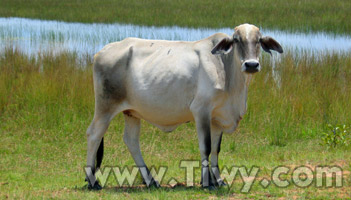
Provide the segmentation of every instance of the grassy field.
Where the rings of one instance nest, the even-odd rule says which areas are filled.
[[[0,56],[0,147],[0,198],[38,199],[47,198],[99,199],[104,198],[133,199],[191,199],[226,198],[235,199],[250,198],[331,199],[350,198],[351,184],[350,172],[351,168],[351,147],[328,148],[320,144],[325,124],[350,124],[351,74],[351,57],[340,55],[325,55],[314,58],[306,57],[296,60],[290,52],[283,55],[281,63],[276,66],[277,70],[281,77],[280,89],[273,80],[268,55],[262,58],[263,71],[256,75],[249,86],[248,111],[235,134],[224,136],[220,158],[220,166],[256,166],[260,168],[259,177],[269,177],[272,170],[279,165],[285,165],[293,168],[298,165],[306,165],[312,167],[320,165],[338,165],[344,169],[344,186],[340,188],[300,188],[293,186],[286,188],[279,188],[272,185],[265,190],[256,181],[249,195],[240,193],[241,183],[239,178],[232,188],[224,188],[214,191],[203,190],[197,185],[193,189],[181,186],[173,188],[165,186],[172,176],[183,183],[185,171],[178,166],[181,160],[200,159],[194,123],[184,124],[171,133],[164,133],[143,121],[141,147],[147,164],[157,166],[168,166],[168,171],[162,189],[148,189],[141,187],[141,178],[136,182],[136,186],[131,188],[120,188],[112,178],[104,190],[97,192],[89,192],[85,187],[83,167],[86,161],[86,130],[93,116],[94,103],[92,81],[91,58],[87,57],[87,65],[82,67],[73,54],[65,53],[55,56],[43,53],[37,60],[24,55],[19,50],[9,49]],[[123,117],[119,114],[113,121],[105,137],[106,146],[103,166],[133,166],[134,162],[122,140],[123,124]],[[196,182],[200,183],[200,169],[195,171]]]
[[[328,132],[326,125],[351,124],[351,56],[347,54],[296,54],[291,50],[287,50],[276,65],[275,76],[272,70],[270,57],[265,53],[260,60],[264,70],[256,75],[250,84],[247,111],[236,133],[224,135],[219,160],[219,166],[234,166],[259,167],[260,171],[251,191],[246,194],[241,192],[243,181],[237,176],[232,187],[225,187],[212,191],[205,190],[200,187],[200,169],[195,170],[195,187],[178,186],[171,188],[167,181],[173,178],[184,184],[186,171],[180,167],[180,160],[199,160],[200,156],[194,123],[184,124],[171,133],[164,133],[146,122],[142,121],[141,147],[146,163],[150,166],[166,166],[168,169],[160,189],[142,187],[140,176],[133,187],[120,187],[112,177],[102,191],[92,192],[87,190],[84,172],[86,161],[86,130],[93,117],[94,99],[92,76],[92,55],[87,53],[85,59],[72,52],[66,52],[55,55],[46,49],[30,57],[20,49],[9,48],[0,54],[0,199],[179,199],[351,199],[351,146],[338,145],[333,149],[323,144],[323,133]],[[318,31],[349,35],[351,31],[351,0],[295,0],[279,1],[275,0],[223,1],[197,0],[193,1],[177,0],[172,1],[106,0],[75,1],[61,0],[0,0],[0,17],[21,17],[89,23],[130,23],[138,25],[201,27],[230,27],[247,22],[266,28],[303,32]],[[310,187],[302,188],[292,185],[286,188],[280,188],[272,184],[266,190],[258,182],[263,178],[269,178],[275,167],[284,165],[292,169],[303,164],[313,169],[317,166],[334,165],[341,167],[344,175],[343,186],[339,188],[315,187],[316,181]],[[119,114],[112,122],[105,136],[105,153],[103,166],[135,166],[133,161],[122,139],[124,124],[123,116]],[[59,34],[52,32],[45,38],[39,38],[37,42],[30,36],[31,43],[39,43],[44,40],[64,39]],[[85,40],[90,41],[101,37],[106,38],[106,32],[102,32]],[[24,37],[20,29],[16,30],[18,37]],[[15,39],[5,35],[2,40]],[[285,178],[291,180],[290,172]]]
[[[196,0],[192,1],[180,0],[152,0],[148,1],[132,0],[102,0],[76,1],[66,0],[35,0],[31,1],[21,0],[0,0],[0,16],[5,17],[11,17],[15,16],[20,17],[69,21],[90,23],[95,22],[111,23],[116,22],[137,24],[142,25],[165,26],[174,25],[192,27],[232,27],[245,22],[252,23],[265,28],[278,29],[293,31],[325,31],[335,33],[340,33],[351,34],[351,24],[348,22],[351,17],[351,1],[347,0],[289,0],[285,1],[273,0],[254,0],[246,1],[238,0],[228,1]]]

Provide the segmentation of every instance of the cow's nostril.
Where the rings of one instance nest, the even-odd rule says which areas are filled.
[[[259,65],[259,63],[257,62],[246,62],[245,65],[247,68],[257,68]]]

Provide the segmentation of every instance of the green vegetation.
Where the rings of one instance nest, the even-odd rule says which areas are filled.
[[[86,160],[86,137],[85,132],[93,116],[94,100],[93,94],[91,57],[87,57],[87,65],[82,66],[73,53],[63,53],[59,55],[41,54],[37,59],[29,57],[14,49],[7,49],[0,57],[0,190],[0,198],[40,199],[45,198],[71,198],[84,199],[88,198],[149,199],[189,199],[228,198],[236,199],[251,198],[326,198],[337,199],[350,197],[351,181],[349,176],[351,168],[351,146],[339,146],[330,149],[320,144],[325,124],[350,124],[351,107],[349,105],[351,97],[351,57],[342,55],[321,55],[317,57],[303,57],[297,60],[290,52],[284,54],[281,61],[276,67],[277,72],[281,77],[279,88],[273,79],[268,56],[264,55],[262,59],[263,71],[255,75],[250,85],[248,103],[248,111],[236,132],[231,135],[224,135],[220,157],[220,166],[251,166],[255,165],[260,167],[259,177],[269,177],[272,169],[280,165],[286,165],[293,168],[299,165],[315,166],[320,165],[338,165],[342,167],[345,175],[343,188],[326,188],[318,189],[313,186],[306,188],[291,187],[285,188],[278,188],[272,185],[265,190],[255,182],[252,191],[248,194],[240,194],[241,181],[229,190],[225,188],[215,191],[205,191],[198,187],[192,188],[178,187],[174,189],[164,186],[171,177],[184,182],[184,169],[179,168],[179,161],[186,159],[200,159],[194,123],[184,124],[172,133],[163,133],[156,128],[144,122],[142,127],[141,146],[146,161],[149,165],[169,167],[161,189],[131,188],[116,188],[117,183],[110,178],[105,190],[98,192],[90,192],[84,189],[84,168]],[[122,139],[122,135],[124,123],[122,115],[118,115],[113,121],[105,137],[106,147],[103,166],[133,166],[134,163]],[[195,172],[196,182],[200,182],[200,169]],[[137,185],[142,184],[139,178]]]
[[[199,0],[190,1],[184,0],[151,0],[147,1],[133,0],[91,0],[87,1],[73,0],[34,0],[30,1],[22,0],[0,0],[0,16],[5,17],[21,17],[56,20],[61,20],[71,22],[81,22],[90,23],[95,22],[112,23],[116,22],[143,25],[165,26],[174,25],[192,27],[232,27],[239,24],[248,22],[265,28],[278,29],[293,31],[325,31],[335,33],[340,33],[351,34],[351,23],[348,22],[351,18],[351,1],[347,0],[288,0],[284,1],[276,0],[255,0],[245,1],[241,0],[227,1]]]
[[[323,133],[322,142],[322,144],[329,146],[327,147],[331,147],[335,148],[335,147],[344,145],[348,146],[350,142],[351,138],[351,135],[349,130],[350,128],[346,125],[341,125],[335,126],[335,127],[330,124],[328,124],[327,127],[327,131]]]

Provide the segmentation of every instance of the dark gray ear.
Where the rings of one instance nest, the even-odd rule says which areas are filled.
[[[217,45],[212,49],[211,53],[214,54],[226,54],[228,53],[232,50],[233,46],[233,39],[227,38],[222,39],[219,43],[215,44]]]
[[[260,42],[263,49],[265,51],[271,54],[271,51],[269,50],[273,50],[276,51],[280,53],[283,53],[283,50],[281,46],[277,41],[272,38],[268,36],[266,36],[261,38],[260,37]]]

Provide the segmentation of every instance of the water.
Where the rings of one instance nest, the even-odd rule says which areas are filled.
[[[49,51],[55,53],[63,51],[75,52],[79,55],[93,55],[108,43],[121,40],[127,37],[137,37],[149,39],[176,40],[195,41],[207,37],[217,32],[223,32],[230,35],[234,32],[232,28],[211,29],[207,28],[184,28],[175,26],[171,27],[152,27],[123,24],[94,24],[70,23],[55,21],[39,20],[20,18],[0,18],[0,51],[9,46],[17,47],[23,52],[29,55],[35,55],[39,52],[45,52]],[[315,54],[332,52],[337,53],[347,53],[351,52],[351,36],[347,35],[334,35],[323,33],[291,33],[280,31],[269,30],[261,29],[262,34],[271,36],[281,43],[284,49],[288,49],[292,51]]]

